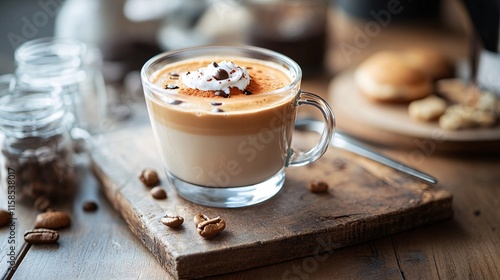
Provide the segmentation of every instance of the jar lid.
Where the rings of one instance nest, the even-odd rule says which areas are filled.
[[[60,84],[70,84],[78,81],[82,79],[82,75],[81,67],[83,63],[83,57],[86,51],[86,45],[76,40],[63,38],[53,38],[49,37],[32,40],[22,44],[15,50],[15,58],[18,68],[16,72],[21,81],[27,80],[31,84],[36,83],[45,84],[49,82]]]

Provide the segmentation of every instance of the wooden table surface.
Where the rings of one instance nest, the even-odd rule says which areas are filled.
[[[438,178],[440,186],[452,193],[454,216],[451,220],[397,234],[376,240],[318,255],[216,277],[209,279],[416,279],[500,279],[500,155],[469,155],[431,153],[419,162],[418,168]],[[71,213],[73,223],[69,229],[60,230],[61,237],[57,245],[46,245],[26,246],[23,241],[23,232],[32,227],[37,212],[26,205],[18,203],[15,210],[16,222],[13,232],[8,227],[0,228],[0,275],[14,279],[169,279],[170,277],[153,256],[130,231],[121,216],[114,210],[101,192],[99,185],[83,160],[77,171],[78,183],[73,197],[58,207]],[[329,76],[305,80],[303,88],[318,92],[326,92],[329,80]],[[408,159],[414,150],[404,150],[387,147],[373,147],[378,151],[397,159]],[[9,258],[10,246],[8,239],[12,234],[15,240],[14,249],[16,258],[15,271],[10,270]],[[95,200],[100,208],[95,212],[83,212],[82,205],[85,200]],[[0,196],[0,208],[7,209],[7,200],[3,181]],[[145,110],[144,104],[136,104],[137,110]]]
[[[212,278],[217,279],[330,279],[334,278],[345,279],[493,279],[500,277],[500,177],[500,158],[496,156],[467,156],[434,154],[425,158],[418,168],[437,177],[441,186],[453,194],[454,216],[452,220],[412,230],[384,238],[314,256]],[[32,226],[36,212],[26,205],[16,204],[16,246],[17,268],[11,279],[166,279],[170,277],[153,256],[130,231],[122,218],[112,207],[100,191],[99,185],[87,168],[81,166],[78,170],[79,182],[74,197],[59,207],[71,213],[73,222],[70,228],[60,231],[61,237],[57,245],[22,246],[22,234]],[[6,251],[9,228],[1,228],[0,235],[2,254],[0,258],[0,275],[4,274],[9,267]],[[97,212],[84,212],[81,207],[84,200],[94,200],[100,205]],[[397,158],[407,157],[410,151],[377,148],[382,152]],[[0,208],[6,208],[5,192],[1,192]]]

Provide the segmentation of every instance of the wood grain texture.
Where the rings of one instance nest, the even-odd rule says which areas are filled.
[[[132,231],[174,277],[183,278],[200,277],[242,270],[301,257],[313,256],[336,249],[398,232],[451,217],[451,195],[438,187],[431,186],[403,175],[393,170],[359,158],[341,150],[330,150],[322,159],[308,166],[288,169],[284,188],[278,195],[266,202],[252,207],[237,209],[218,209],[195,205],[177,196],[162,173],[162,183],[170,197],[163,201],[154,200],[149,194],[149,189],[138,180],[137,175],[143,167],[151,167],[161,171],[162,165],[156,150],[149,125],[145,124],[127,132],[121,131],[107,135],[107,141],[100,144],[99,148],[94,151],[92,169],[102,183],[103,190],[113,206],[122,215]],[[210,216],[222,216],[227,222],[226,231],[211,240],[205,240],[196,234],[192,218],[198,211]],[[165,213],[173,213],[183,216],[187,222],[179,229],[173,230],[161,224],[159,220]],[[310,193],[306,188],[308,181],[317,177],[330,183],[329,194],[319,195]],[[307,146],[311,141],[309,136],[297,134],[295,143]]]
[[[62,203],[57,205],[57,208],[71,214],[73,224],[68,228],[59,230],[60,238],[57,244],[39,245],[31,246],[11,279],[140,279],[168,279],[168,275],[153,258],[143,257],[150,255],[146,248],[138,244],[134,235],[128,230],[119,214],[115,212],[101,192],[97,182],[88,168],[81,166],[77,171],[79,185],[75,186],[74,195]],[[83,203],[88,200],[95,201],[100,207],[94,212],[85,212],[82,208]],[[37,212],[30,208],[24,207],[26,211]]]

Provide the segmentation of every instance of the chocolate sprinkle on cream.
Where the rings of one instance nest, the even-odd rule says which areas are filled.
[[[238,89],[242,92],[249,84],[251,79],[245,67],[239,66],[230,61],[223,61],[219,62],[211,62],[205,67],[200,68],[195,71],[193,75],[189,75],[190,72],[180,73],[182,82],[187,88],[210,92],[216,92],[216,96],[229,97],[232,88]],[[225,94],[217,93],[222,90]]]
[[[218,69],[216,73],[213,77],[217,80],[224,80],[229,78],[229,75],[227,71],[223,69]]]
[[[168,104],[173,105],[178,105],[182,103],[183,103],[183,101],[177,100],[168,100],[168,102],[167,100]]]
[[[172,72],[170,74],[170,79],[173,80],[178,80],[180,76],[178,73]]]
[[[167,89],[169,89],[174,90],[172,89],[176,89],[180,88],[176,85],[168,85],[164,88]]]
[[[216,90],[215,93],[216,96],[224,97],[225,98],[229,98],[230,95],[227,93],[221,90]]]

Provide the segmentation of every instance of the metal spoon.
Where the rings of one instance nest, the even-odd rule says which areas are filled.
[[[358,155],[362,156],[410,175],[432,184],[437,184],[437,179],[429,175],[408,166],[404,164],[391,159],[376,152],[369,149],[350,137],[345,135],[342,133],[337,131],[331,141],[331,145],[340,148]],[[297,130],[306,131],[312,131],[322,134],[324,125],[322,122],[312,119],[304,118],[296,120],[295,127]]]

